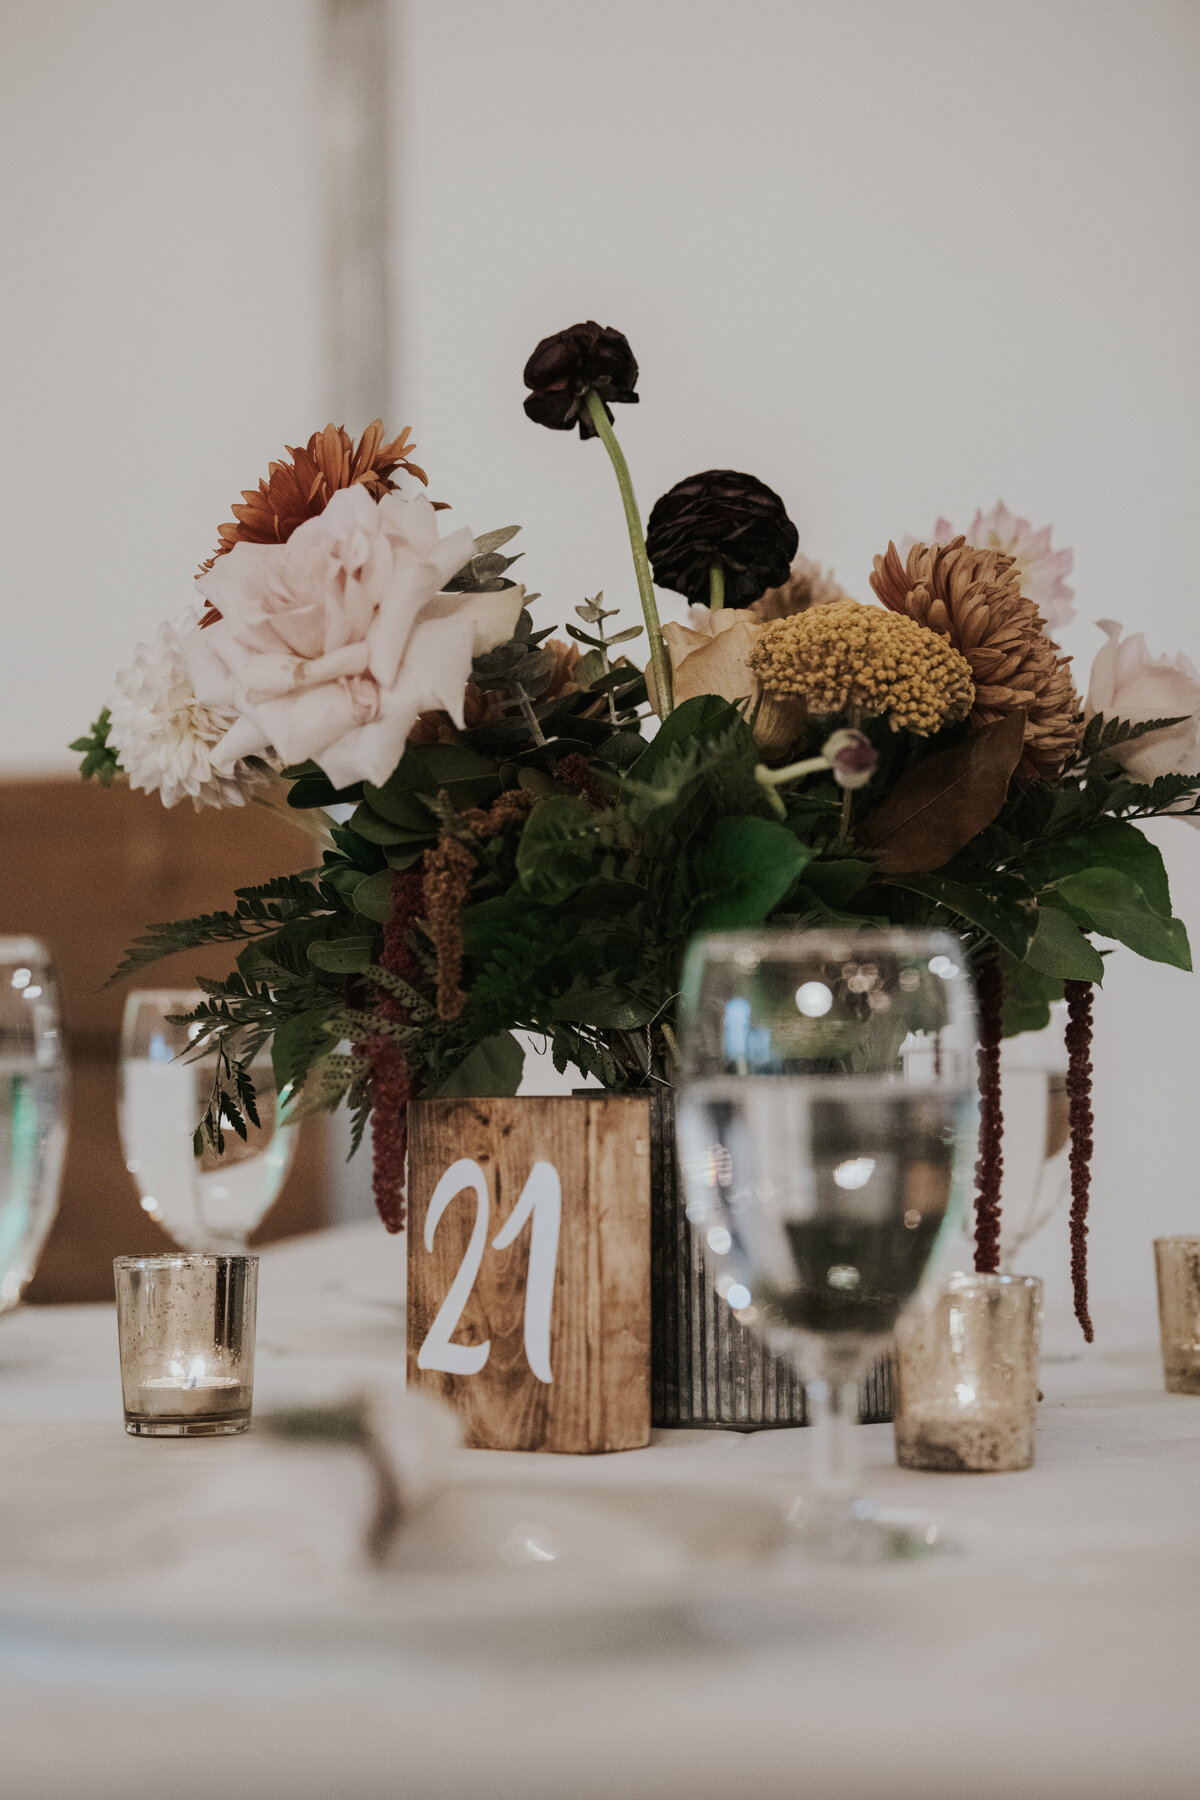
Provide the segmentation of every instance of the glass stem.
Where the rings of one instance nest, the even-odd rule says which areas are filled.
[[[623,504],[637,582],[648,638],[660,717],[666,718],[672,710],[672,683],[670,667],[662,634],[642,525],[626,460],[614,433],[604,404],[593,388],[587,392],[586,401],[590,419],[612,462]]]
[[[817,1378],[807,1381],[805,1386],[809,1423],[814,1433],[814,1484],[819,1494],[826,1500],[851,1501],[857,1493],[859,1463],[855,1433],[858,1415],[858,1381],[834,1376],[829,1379]]]

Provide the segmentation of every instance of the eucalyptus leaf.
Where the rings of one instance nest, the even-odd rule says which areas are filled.
[[[365,878],[354,891],[353,904],[355,912],[379,923],[385,923],[390,918],[394,902],[394,872],[391,868]]]
[[[367,936],[355,937],[345,936],[336,938],[315,941],[308,946],[308,960],[317,968],[336,974],[364,973],[371,964],[375,940]]]

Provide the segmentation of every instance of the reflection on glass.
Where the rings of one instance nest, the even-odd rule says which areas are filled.
[[[0,1313],[16,1305],[30,1280],[57,1210],[65,1139],[65,1081],[55,978],[46,948],[34,939],[0,937]]]
[[[685,965],[681,1011],[683,1070],[678,1090],[680,1152],[690,1218],[702,1237],[717,1288],[741,1322],[764,1334],[775,1350],[790,1356],[804,1378],[818,1442],[821,1489],[807,1509],[825,1549],[867,1543],[856,1530],[849,1424],[857,1415],[857,1383],[916,1291],[952,1209],[963,1159],[965,1118],[974,1092],[974,1010],[964,948],[947,934],[864,931],[854,934],[773,932],[720,934],[694,943]]]
[[[193,1136],[214,1079],[212,1060],[186,1060],[194,1029],[178,1021],[203,999],[202,993],[185,990],[146,990],[131,994],[126,1004],[121,1057],[120,1127],[127,1168],[136,1183],[143,1209],[183,1248],[191,1250],[235,1250],[241,1248],[278,1196],[295,1151],[296,1128],[289,1126],[277,1099],[270,1056],[265,1052],[251,1064],[260,1127],[248,1122],[246,1143],[228,1129],[220,1156],[206,1145],[201,1158],[193,1155]]]

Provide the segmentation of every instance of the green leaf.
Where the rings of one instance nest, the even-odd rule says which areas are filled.
[[[298,1014],[276,1026],[272,1043],[272,1065],[277,1092],[282,1092],[288,1085],[301,1079],[314,1061],[328,1052],[328,1042],[324,1027],[329,1009],[320,1008]]]
[[[652,783],[676,750],[740,727],[747,738],[751,735],[742,716],[731,703],[717,696],[701,695],[688,700],[674,710],[662,724],[653,740],[629,771],[637,781]]]
[[[315,967],[331,973],[342,974],[363,973],[370,967],[375,940],[367,936],[348,936],[315,941],[308,946],[308,959]]]
[[[1104,962],[1100,954],[1066,912],[1056,906],[1039,906],[1036,928],[1025,961],[1037,971],[1062,980],[1081,980],[1099,983],[1103,980]]]
[[[871,865],[860,859],[827,858],[814,860],[806,870],[803,885],[828,907],[835,909],[843,909],[851,898],[860,891],[871,875]]]
[[[556,1022],[585,1025],[597,1030],[640,1030],[657,1016],[658,1008],[644,1000],[609,987],[588,987],[578,986],[571,989],[553,1004],[551,1015]]]
[[[1035,888],[1055,887],[1063,876],[1095,868],[1116,868],[1129,877],[1140,889],[1153,909],[1167,919],[1172,915],[1168,878],[1161,854],[1136,826],[1126,821],[1105,818],[1097,821],[1088,831],[1077,833],[1053,843],[1041,855],[1030,859],[1024,872]]]
[[[783,824],[761,818],[728,816],[720,819],[694,864],[695,885],[704,897],[692,913],[691,924],[695,930],[746,929],[763,924],[774,908],[780,905],[815,854],[811,846],[801,843]]]
[[[410,846],[417,835],[412,829],[385,821],[365,800],[357,808],[350,821],[351,828],[360,836],[370,843],[386,847],[402,845]],[[422,835],[431,842],[436,836],[437,830],[436,822],[426,813],[426,830]]]
[[[394,900],[394,871],[390,868],[363,879],[353,892],[353,904],[355,912],[374,921],[385,924],[391,916]]]
[[[1189,970],[1192,965],[1186,930],[1181,920],[1163,917],[1136,881],[1121,869],[1094,867],[1067,876],[1055,884],[1055,891],[1072,909],[1086,918],[1092,930],[1121,942],[1145,958]]]
[[[888,878],[884,884],[920,895],[973,924],[1019,960],[1024,958],[1033,934],[1034,923],[1032,907],[997,900],[981,889],[930,874],[921,876],[896,875]]]
[[[524,1064],[524,1051],[511,1032],[505,1031],[477,1043],[453,1073],[442,1082],[436,1092],[441,1096],[477,1096],[502,1097],[515,1095],[521,1080]]]
[[[1035,970],[1027,961],[1020,961],[1001,951],[1000,958],[1004,992],[1003,1035],[1009,1037],[1043,1029],[1050,1022],[1050,1006],[1064,998],[1063,981]]]
[[[595,818],[579,799],[569,796],[553,796],[539,802],[527,820],[517,849],[516,866],[521,886],[527,894],[544,901],[564,901],[590,877],[597,836]]]
[[[602,649],[591,649],[580,657],[573,671],[573,676],[580,687],[588,687],[605,676],[609,670],[608,661]]]

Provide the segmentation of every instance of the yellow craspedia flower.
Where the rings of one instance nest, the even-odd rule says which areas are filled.
[[[804,696],[812,713],[887,717],[893,730],[906,729],[924,737],[967,716],[976,696],[969,663],[944,637],[906,616],[849,600],[825,605],[765,625],[750,656],[750,665],[765,692],[778,696]]]

